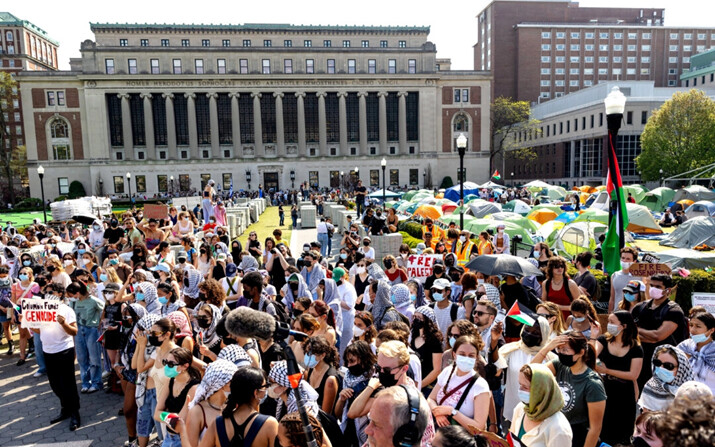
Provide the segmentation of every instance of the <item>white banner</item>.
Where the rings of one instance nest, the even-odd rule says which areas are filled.
[[[34,328],[36,329],[46,327],[56,322],[57,311],[62,301],[57,300],[32,299],[27,299],[21,300],[22,318],[22,328]]]
[[[409,255],[407,262],[407,275],[409,279],[416,279],[422,282],[429,276],[433,274],[432,267],[436,259],[442,259],[442,255],[434,255],[428,254],[426,255]]]
[[[715,315],[715,293],[693,292],[692,297],[692,306],[703,306],[711,314]]]

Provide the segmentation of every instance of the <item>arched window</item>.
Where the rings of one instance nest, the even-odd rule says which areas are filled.
[[[52,155],[54,160],[72,160],[71,142],[68,122],[63,117],[56,117],[49,122],[50,138],[50,143]]]
[[[459,114],[454,117],[453,123],[453,128],[454,132],[469,132],[469,122],[467,117],[463,114]]]

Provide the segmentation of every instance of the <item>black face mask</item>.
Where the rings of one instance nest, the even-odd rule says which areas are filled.
[[[412,323],[412,328],[413,332],[416,331],[418,331],[424,328],[425,324],[421,319],[414,319]]]
[[[650,447],[650,445],[641,437],[634,437],[632,443],[633,447]]]
[[[198,297],[200,301],[206,301],[207,299],[206,294],[203,292],[199,292]]]
[[[237,340],[227,337],[223,337],[222,340],[224,345],[228,346],[229,345],[237,344]]]
[[[47,270],[49,273],[53,273],[56,269],[56,267],[54,266],[49,266],[48,265]]]
[[[151,346],[157,347],[161,345],[162,343],[163,342],[159,340],[159,336],[150,335],[149,337],[148,335],[148,341]]]
[[[398,381],[395,377],[395,375],[389,372],[385,372],[381,370],[380,369],[379,376],[379,380],[382,385],[386,387],[391,387],[396,385]]]
[[[293,315],[296,319],[305,312],[302,310],[293,309]]]
[[[521,338],[524,344],[528,347],[534,347],[540,345],[542,340],[541,335],[537,335],[526,331],[521,332]]]
[[[441,267],[437,268],[433,268],[433,273],[436,275],[442,275],[444,272],[443,268]]]
[[[391,260],[385,260],[384,264],[386,269],[388,269],[392,268],[392,264],[393,265]]]
[[[454,265],[454,259],[450,256],[445,259],[445,265],[448,267],[453,267]]]
[[[569,367],[573,366],[576,362],[573,357],[575,356],[572,354],[568,354],[558,353],[557,351],[558,359],[559,357],[559,362],[563,365]]]
[[[138,256],[141,255],[142,251],[140,249],[136,249],[132,252],[134,252],[134,254]]]
[[[364,246],[369,246],[370,242],[366,241],[364,242],[363,243]]]
[[[289,287],[293,292],[297,292],[298,288],[299,288],[299,284],[297,283],[289,283]]]
[[[211,324],[208,318],[202,317],[204,318],[197,318],[197,323],[200,328],[205,329],[209,328]]]
[[[361,364],[358,363],[358,364],[347,367],[349,371],[353,376],[358,377],[364,374],[364,370]]]

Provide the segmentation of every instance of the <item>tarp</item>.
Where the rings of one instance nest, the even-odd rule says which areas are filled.
[[[652,190],[646,194],[640,204],[645,206],[652,211],[661,212],[665,210],[670,202],[674,200],[675,192],[673,189],[665,187],[659,187]]]
[[[528,218],[541,224],[543,224],[549,221],[555,220],[558,215],[556,212],[548,209],[534,209],[528,216]]]
[[[459,202],[460,198],[460,185],[458,184],[454,186],[447,189],[444,194],[444,198],[450,199],[455,202]],[[470,194],[478,194],[480,189],[479,185],[473,182],[464,182],[463,186],[464,190],[464,195],[465,197]]]
[[[486,182],[486,183],[479,185],[479,188],[486,189],[504,189],[507,187],[506,186],[495,183],[491,181]]]
[[[639,205],[643,199],[648,192],[648,189],[641,185],[637,184],[633,184],[629,185],[623,185],[625,196],[626,194],[626,198],[629,192],[636,201]]]
[[[480,201],[474,200],[466,205],[467,209],[466,213],[478,218],[482,218],[487,215],[497,213],[502,211],[501,205],[499,203],[495,203],[484,201]]]
[[[575,211],[571,211],[569,212],[565,212],[557,216],[554,220],[556,221],[560,221],[566,223],[570,223],[574,221],[580,214],[580,213]]]
[[[433,219],[437,219],[442,216],[442,212],[441,208],[433,205],[423,205],[416,209],[415,214],[424,217],[429,217]]]
[[[504,212],[496,213],[486,217],[489,217],[495,220],[499,220],[512,222],[532,232],[535,232],[539,229],[540,225],[530,219],[526,217],[516,213],[503,211]]]
[[[703,252],[687,249],[673,249],[655,253],[655,254],[660,260],[660,262],[668,264],[673,269],[677,268],[696,269],[704,269],[715,265],[715,252]]]
[[[673,200],[677,202],[681,200],[686,199],[693,200],[694,202],[702,200],[706,200],[711,201],[715,200],[715,192],[702,186],[698,185],[692,185],[677,191]]]
[[[389,190],[385,190],[380,189],[373,192],[368,195],[368,197],[375,199],[379,199],[381,200],[383,196],[383,191],[384,191],[384,195],[386,199],[388,198],[392,199],[393,198],[397,198],[401,197],[401,193],[397,193]]]
[[[654,218],[649,209],[642,205],[627,203],[627,210],[629,223],[626,230],[638,234],[662,234],[663,232],[661,228]]]
[[[518,199],[516,199],[506,203],[506,204],[502,206],[503,211],[508,211],[516,213],[524,216],[528,215],[531,210],[531,206]]]
[[[559,232],[555,238],[553,246],[560,252],[565,253],[573,257],[582,252],[587,251],[593,252],[596,247],[598,238],[601,234],[605,234],[607,230],[607,226],[599,223],[587,222],[576,222],[564,226]]]
[[[704,244],[711,246],[715,246],[715,217],[695,217],[682,224],[662,240],[660,241],[660,245],[665,246],[669,246],[677,248],[684,248],[691,249],[699,245]]]
[[[693,204],[685,210],[685,215],[690,219],[700,216],[715,216],[715,203],[708,201],[700,201]]]

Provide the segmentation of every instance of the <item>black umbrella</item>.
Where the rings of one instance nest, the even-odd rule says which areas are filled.
[[[90,215],[74,215],[76,216],[72,216],[72,219],[77,222],[86,225],[92,225],[97,218],[96,216]]]
[[[492,254],[488,255],[481,255],[468,262],[465,267],[471,271],[480,272],[486,275],[508,275],[521,277],[524,276],[539,276],[543,274],[538,268],[529,263],[526,259],[506,254]]]

